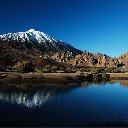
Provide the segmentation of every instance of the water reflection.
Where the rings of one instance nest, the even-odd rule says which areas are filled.
[[[116,83],[120,83],[120,85],[124,87],[128,87],[128,80],[113,80],[110,82]]]
[[[49,101],[53,100],[57,94],[65,93],[65,92],[70,90],[74,88],[79,86],[83,86],[87,88],[88,87],[93,85],[93,86],[97,85],[100,86],[104,86],[107,84],[103,82],[99,83],[91,83],[85,82],[80,85],[72,84],[68,85],[61,85],[53,86],[36,84],[37,85],[29,84],[14,84],[0,83],[0,101],[9,103],[14,104],[16,104],[24,106],[28,108],[32,108],[39,107],[42,105],[46,104]],[[118,83],[124,87],[128,87],[128,80],[112,80],[114,81],[110,81],[109,84]]]
[[[39,106],[47,102],[47,101],[52,99],[53,97],[51,93],[49,92],[45,92],[42,90],[43,91],[39,91],[32,94],[20,92],[19,93],[15,92],[8,93],[4,92],[1,91],[0,94],[0,100],[6,102],[12,103],[13,104],[17,103],[17,104],[25,106],[29,108],[31,108]]]
[[[81,86],[81,85],[85,87],[89,87],[92,83],[91,83],[85,82],[80,85],[73,84],[65,85],[52,86],[48,85],[36,84],[33,85],[31,82],[31,84],[29,83],[25,84],[25,83],[20,84],[18,83],[14,84],[0,83],[0,101],[5,102],[11,103],[12,104],[16,104],[24,106],[28,108],[32,108],[39,107],[44,104],[48,102],[49,101],[53,100],[56,95],[61,93],[65,93],[65,92],[70,90],[76,87]],[[103,82],[100,83],[93,83],[94,86],[94,84],[101,86],[105,85],[105,83]]]
[[[59,93],[65,92],[66,91],[70,89],[75,87],[73,84],[73,86],[71,85],[67,87],[68,86],[51,86],[47,85],[47,86],[42,85],[40,86],[29,84],[13,84],[9,85],[5,83],[0,83],[0,101],[5,102],[11,103],[12,104],[16,104],[24,106],[28,108],[32,108],[39,107],[49,101],[53,100],[55,96]]]
[[[101,82],[91,82],[93,83],[89,82],[84,82],[80,84],[84,87],[87,87],[91,85],[96,85],[103,86],[107,83],[103,81]]]
[[[14,83],[13,84],[9,83],[0,83],[0,116],[1,114],[0,122],[0,126],[44,126],[42,127],[49,126],[68,126],[117,126],[115,125],[122,126],[128,126],[128,121],[127,123],[128,115],[128,108],[127,110],[128,103],[127,98],[128,100],[128,89],[122,87],[127,86],[128,81],[112,81],[105,83],[88,83],[86,82],[81,84],[59,85],[43,85],[40,83],[33,83],[35,84],[27,83],[22,83],[18,84]]]

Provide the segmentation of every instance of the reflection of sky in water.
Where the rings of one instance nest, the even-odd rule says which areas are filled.
[[[16,103],[17,104],[25,106],[29,108],[31,108],[43,105],[44,104],[49,100],[51,100],[53,97],[50,92],[38,91],[32,94],[20,92],[18,93],[19,92],[14,92],[10,93],[0,92],[0,100],[6,102],[8,102],[14,104]]]
[[[32,84],[28,84],[31,85],[30,87],[26,84],[12,84],[0,83],[0,101],[4,103],[16,104],[24,106],[28,108],[42,107],[40,106],[44,104],[45,104],[49,101],[53,100],[54,97],[55,99],[55,95],[62,93],[69,90],[73,88],[75,88],[75,86],[70,86],[60,85],[56,86],[50,85],[44,86],[39,84],[39,85],[35,86]],[[78,86],[77,84],[76,88]]]
[[[112,123],[118,121],[122,120],[126,122],[128,127],[127,119],[128,121],[128,85],[128,81],[112,81],[105,83],[85,83],[81,85],[73,86],[46,86],[27,86],[27,88],[18,88],[22,85],[16,86],[7,86],[1,83],[0,90],[0,116],[1,114],[0,123],[0,127],[2,123],[11,122],[13,127],[15,123],[20,122],[20,127],[24,122],[24,126],[38,126],[58,126],[61,124],[63,124],[59,126],[81,126],[83,124],[82,126],[93,123],[94,121],[94,124],[108,122]],[[37,107],[39,109],[34,109]],[[3,126],[7,126],[6,124]],[[125,89],[124,87],[125,84]]]
[[[9,103],[14,104],[16,104],[24,106],[28,108],[32,108],[39,107],[49,101],[53,99],[58,91],[57,92],[58,88],[56,87],[52,88],[44,88],[36,90],[35,91],[30,89],[30,90],[26,92],[18,91],[15,90],[15,92],[12,88],[10,89],[14,91],[7,91],[8,89],[6,90],[5,88],[4,90],[0,89],[0,101]],[[110,81],[113,83],[118,82],[123,86],[128,87],[128,81],[124,81],[126,80],[122,81]],[[121,88],[117,88],[116,86],[115,92],[121,90]],[[63,89],[63,91],[66,90],[62,86],[60,93]],[[102,88],[106,90],[104,91],[107,92],[107,89],[109,86],[106,88]],[[100,84],[98,85],[105,85],[102,83]],[[85,86],[86,87],[90,86],[89,85],[89,84]],[[68,87],[69,91],[71,87]],[[96,92],[96,94],[99,90],[99,88]],[[93,94],[95,94],[95,92],[94,90]],[[88,94],[87,92],[86,95]],[[114,85],[113,87],[115,87]]]

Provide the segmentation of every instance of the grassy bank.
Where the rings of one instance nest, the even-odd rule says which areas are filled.
[[[25,81],[35,81],[36,83],[36,81],[40,82],[38,81],[45,83],[65,83],[63,84],[68,83],[79,83],[89,81],[87,82],[97,81],[108,80],[105,78],[107,77],[103,75],[105,74],[95,74],[88,72],[79,72],[79,71],[75,73],[38,73],[36,72],[32,73],[34,72],[28,73],[24,73],[8,72],[0,72],[0,76],[2,77],[0,80],[1,81],[18,81],[16,82]]]
[[[109,73],[111,80],[128,80],[128,73]]]
[[[81,75],[78,73],[24,73],[8,72],[0,72],[0,75],[4,75],[7,76],[1,79],[0,80],[1,81],[18,81],[16,82],[21,81],[36,81],[34,82],[38,81],[39,83],[39,81],[45,83],[54,83],[52,84],[57,83],[73,83],[82,82],[78,79],[78,75],[79,76]]]

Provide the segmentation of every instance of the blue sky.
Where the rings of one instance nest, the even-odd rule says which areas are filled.
[[[31,28],[42,31],[52,36],[62,40],[69,43],[79,49],[83,50],[87,50],[94,53],[98,52],[106,54],[113,57],[118,56],[128,51],[127,47],[128,45],[128,0],[0,0],[0,34],[11,32],[25,31]]]

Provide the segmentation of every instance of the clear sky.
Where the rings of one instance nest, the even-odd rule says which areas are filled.
[[[31,28],[42,31],[52,36],[62,40],[70,44],[79,49],[83,50],[87,50],[94,53],[98,52],[106,54],[113,57],[118,56],[121,54],[128,52],[128,0],[0,0],[0,34],[11,32],[25,31]]]

